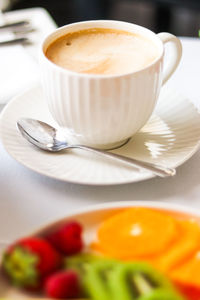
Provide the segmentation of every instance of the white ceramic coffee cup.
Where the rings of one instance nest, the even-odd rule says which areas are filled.
[[[161,86],[169,79],[178,65],[182,54],[182,48],[179,39],[173,35],[168,33],[162,33],[156,34],[146,28],[126,22],[105,20],[98,21],[90,21],[75,23],[59,28],[52,33],[44,40],[40,57],[40,62],[42,73],[42,80],[44,92],[50,112],[58,125],[65,129],[69,139],[71,142],[89,145],[101,148],[110,148],[121,144],[127,139],[134,135],[147,121],[152,114],[158,98]],[[64,69],[50,61],[45,55],[45,51],[51,43],[60,37],[70,32],[82,30],[89,28],[108,28],[122,30],[143,35],[153,42],[158,48],[159,55],[150,65],[138,71],[119,75],[102,75],[79,73]],[[164,49],[164,45],[169,42],[172,43],[170,59],[163,71]]]

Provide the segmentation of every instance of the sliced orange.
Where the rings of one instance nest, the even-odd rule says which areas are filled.
[[[130,208],[111,217],[104,221],[100,226],[97,233],[98,243],[93,245],[93,249],[99,250],[105,254],[112,257],[124,259],[132,259],[150,256],[162,253],[177,237],[178,232],[176,220],[172,217],[166,214],[156,210],[144,208]]]
[[[155,262],[158,268],[163,271],[165,272],[182,263],[183,262],[196,251],[200,244],[200,230],[199,225],[195,222],[188,220],[186,221],[178,221],[180,233],[179,231],[179,238],[172,244],[170,248],[161,255]]]
[[[199,247],[198,251],[182,264],[170,272],[170,276],[172,280],[179,284],[184,285],[191,286],[195,287],[200,288],[200,249]]]

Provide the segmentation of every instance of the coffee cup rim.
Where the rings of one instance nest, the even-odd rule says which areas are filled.
[[[164,53],[164,47],[162,42],[158,36],[154,32],[147,28],[136,24],[123,21],[113,20],[87,20],[89,21],[84,21],[72,23],[63,26],[58,28],[46,36],[41,45],[40,52],[40,58],[42,57],[46,63],[50,64],[53,68],[63,73],[74,76],[79,77],[85,78],[102,79],[117,78],[124,77],[136,74],[141,73],[149,69],[153,66],[157,64],[163,57]],[[129,29],[111,27],[111,24],[117,25],[121,25],[125,27],[133,27],[138,30],[135,31],[145,32],[147,36],[152,36],[152,39],[156,40],[155,44],[159,47],[160,52],[157,58],[153,62],[142,68],[138,70],[134,71],[130,71],[125,73],[119,74],[101,74],[81,73],[64,68],[56,64],[47,58],[45,51],[51,43],[64,34],[65,30],[71,28],[71,29],[78,28],[72,31],[73,32],[77,32],[75,31],[91,28],[103,28],[116,29],[123,30],[129,32],[134,32]],[[84,27],[78,29],[79,26]],[[102,24],[103,24],[108,26],[102,26]],[[70,30],[66,32],[70,32]]]

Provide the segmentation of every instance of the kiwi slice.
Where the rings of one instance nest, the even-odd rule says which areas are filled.
[[[123,299],[124,300],[183,300],[183,297],[177,292],[169,281],[159,272],[146,263],[137,262],[129,263],[120,264],[116,266],[115,271],[110,274],[109,282],[110,290],[112,294],[112,299],[119,300]]]
[[[120,263],[118,261],[105,259],[101,259],[100,261],[93,262],[88,269],[84,280],[85,288],[90,298],[90,299],[97,300],[108,300],[113,299],[109,284],[110,278],[110,274],[115,271],[116,266]]]

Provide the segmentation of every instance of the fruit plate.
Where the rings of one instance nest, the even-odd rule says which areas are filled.
[[[200,211],[187,207],[179,205],[159,202],[143,201],[127,201],[121,202],[117,202],[109,203],[94,205],[76,212],[65,217],[61,219],[57,220],[38,229],[34,232],[30,233],[30,236],[42,236],[55,229],[63,224],[67,221],[75,220],[79,222],[83,225],[84,233],[83,237],[86,247],[94,240],[97,228],[102,221],[111,216],[115,213],[121,211],[126,208],[131,207],[143,207],[157,209],[160,211],[167,211],[171,215],[190,216],[198,221],[200,217]],[[11,299],[37,299],[37,297],[26,293],[11,286],[6,279],[5,279],[1,268],[0,279],[0,296]],[[41,299],[41,296],[38,298]]]

